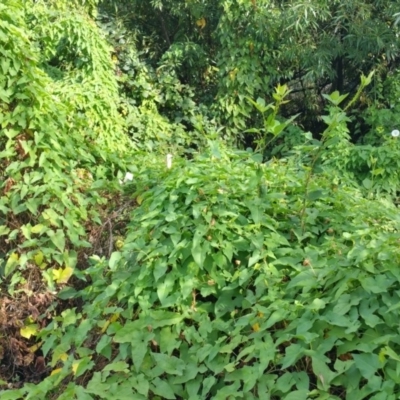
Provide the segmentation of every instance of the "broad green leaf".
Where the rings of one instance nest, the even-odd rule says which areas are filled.
[[[80,319],[81,315],[82,314],[76,314],[76,309],[74,308],[72,309],[67,309],[61,313],[61,316],[63,320],[63,326],[64,328],[68,326],[68,325],[72,325],[75,324],[79,317]]]
[[[145,396],[148,396],[149,387],[150,387],[147,377],[142,374],[141,374],[137,376],[136,384],[134,386],[135,389],[141,394]]]
[[[322,197],[324,193],[324,191],[319,189],[315,190],[314,190],[308,193],[307,197],[309,201],[314,201]]]
[[[122,257],[122,253],[118,251],[112,253],[110,258],[109,261],[109,266],[111,270],[114,270],[116,267],[118,263],[121,259]]]
[[[123,372],[128,373],[129,371],[129,365],[124,361],[118,361],[106,365],[103,371],[108,371]]]
[[[159,343],[161,351],[166,354],[171,355],[174,350],[175,349],[179,347],[179,341],[176,339],[178,338],[176,334],[172,331],[170,327],[166,326],[161,329],[160,334],[160,343]]]
[[[0,225],[0,236],[9,235],[7,234],[11,231],[10,230],[7,226],[3,225]]]
[[[82,400],[93,400],[93,397],[88,394],[83,387],[78,385],[74,385],[74,390],[77,397],[77,399]]]
[[[39,250],[34,256],[34,260],[36,265],[39,266],[41,266],[43,262],[44,258],[44,257],[43,253]]]
[[[176,399],[176,397],[172,388],[169,383],[164,380],[159,379],[161,378],[156,377],[152,382],[150,389],[153,393],[160,396],[164,399]]]
[[[192,248],[192,255],[194,260],[199,267],[202,268],[204,267],[204,263],[206,256],[204,249],[204,246],[203,248],[200,244],[193,247]]]
[[[185,315],[178,313],[171,312],[167,311],[163,311],[153,310],[155,311],[150,311],[149,316],[147,320],[148,324],[146,325],[150,325],[154,328],[164,327],[165,326],[176,325],[180,322],[185,318]]]
[[[72,363],[72,371],[74,376],[77,377],[81,376],[84,373],[89,370],[95,365],[93,361],[88,357],[84,357],[83,359],[77,360]]]
[[[155,262],[154,273],[153,271],[155,281],[157,282],[162,276],[164,276],[168,268],[168,266],[166,262],[162,262],[161,260],[157,260],[156,264]]]
[[[367,379],[371,379],[377,372],[382,366],[382,365],[379,361],[378,355],[373,353],[363,353],[359,354],[353,354],[353,358],[356,366],[359,370],[363,377]]]
[[[65,237],[64,232],[60,229],[59,229],[55,232],[50,230],[47,233],[53,243],[57,248],[59,250],[62,252],[64,251],[65,245]]]
[[[284,400],[307,400],[308,398],[308,390],[296,390],[294,391],[293,391],[284,397]]]
[[[255,224],[257,224],[261,222],[263,218],[263,213],[261,208],[257,205],[249,205],[249,209],[251,213],[252,218]]]
[[[367,178],[365,178],[362,183],[363,183],[363,185],[365,188],[370,190],[371,189],[373,185],[373,181]]]
[[[143,331],[143,330],[146,326],[146,322],[141,320],[136,320],[134,321],[130,321],[126,322],[122,328],[116,333],[114,337],[114,341],[117,343],[130,343],[132,339],[134,334],[138,334]],[[145,337],[144,335],[143,338]]]
[[[55,347],[52,348],[53,353],[52,354],[51,366],[54,367],[58,361],[65,361],[69,358],[67,353],[69,350],[71,346],[69,342],[64,341]]]
[[[240,389],[239,391],[240,383],[241,382],[235,382],[231,385],[226,385],[222,388],[218,390],[216,394],[216,395],[212,397],[216,400],[224,400],[232,396],[241,398],[243,393]]]
[[[312,358],[312,365],[314,374],[324,390],[328,390],[332,381],[337,375],[337,373],[333,372],[327,365],[326,363],[321,356],[315,356],[313,357]]]
[[[274,389],[281,392],[286,393],[290,391],[291,391],[291,389],[295,384],[295,380],[293,374],[289,372],[287,372],[278,378],[278,379],[275,385]]]
[[[78,327],[75,331],[74,340],[75,345],[77,346],[81,346],[87,339],[88,335],[94,324],[93,320],[90,318],[86,318],[81,320]],[[81,314],[78,314],[79,317],[81,317]],[[81,352],[80,355],[82,356]]]
[[[324,300],[316,298],[317,299],[314,299],[310,306],[311,309],[314,310],[318,310],[322,309],[326,307],[326,304]]]
[[[185,363],[181,360],[173,356],[168,355],[160,353],[153,353],[152,355],[155,361],[157,366],[161,368],[165,373],[175,375],[182,375],[184,370],[185,370]]]
[[[206,378],[205,378],[203,382],[202,394],[202,398],[204,398],[208,397],[207,394],[209,394],[211,389],[216,382],[216,378],[214,376],[210,376]]]
[[[18,266],[19,264],[19,255],[16,253],[12,253],[9,257],[6,263],[5,268],[5,276],[7,277],[13,273]]]
[[[5,391],[1,390],[0,392],[0,396],[2,400],[20,400],[24,398],[26,398],[26,389],[16,389],[14,390],[9,390]]]

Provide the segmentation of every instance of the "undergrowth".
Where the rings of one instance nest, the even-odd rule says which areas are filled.
[[[157,84],[169,83],[169,93],[177,96],[160,104],[171,111],[167,118],[158,112],[156,88],[149,102],[144,100],[151,80],[142,64],[135,67],[143,73],[133,82],[114,65],[107,43],[90,17],[97,1],[89,1],[83,6],[65,1],[26,2],[6,0],[0,5],[0,127],[0,291],[0,399],[153,399],[390,400],[398,398],[400,386],[399,353],[399,215],[392,200],[396,197],[395,138],[386,140],[380,148],[350,146],[347,113],[338,106],[347,97],[336,92],[324,97],[331,103],[323,120],[328,125],[318,142],[296,127],[297,140],[282,140],[281,159],[266,160],[274,140],[292,130],[294,117],[279,123],[278,111],[290,89],[285,85],[276,87],[273,104],[243,98],[261,113],[260,127],[246,130],[253,135],[256,152],[233,150],[217,138],[214,122],[195,114],[200,110],[191,99],[191,91],[178,95],[181,86],[175,76],[158,75]],[[134,83],[141,88],[135,105],[126,95]],[[361,86],[347,107],[353,105],[373,74],[361,79]],[[172,168],[164,164],[166,152],[173,152]],[[193,124],[194,136],[188,135],[183,126]],[[203,150],[207,134],[214,137]],[[123,81],[124,97],[117,91]]]
[[[292,163],[272,162],[262,165],[252,153],[231,152],[213,143],[211,152],[190,160],[176,160],[170,171],[158,160],[139,171],[134,196],[139,206],[132,212],[123,248],[113,253],[110,259],[92,257],[90,267],[82,271],[82,278],[92,283],[79,292],[67,287],[60,294],[61,298],[81,298],[82,306],[65,310],[37,334],[53,374],[37,385],[7,392],[7,399],[45,397],[58,392],[55,398],[104,399],[192,398],[295,399],[395,399],[399,390],[397,374],[399,280],[398,265],[399,217],[396,209],[388,203],[363,198],[359,191],[344,184],[333,185],[326,173],[314,177],[309,192],[313,202],[306,209],[306,234],[301,228],[305,173]]]

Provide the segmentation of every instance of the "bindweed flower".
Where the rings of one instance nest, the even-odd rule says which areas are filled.
[[[400,135],[400,131],[396,129],[392,131],[391,134],[392,137],[399,137]]]
[[[124,181],[132,181],[133,179],[133,174],[129,172],[127,172],[125,176]]]
[[[119,180],[119,182],[121,185],[127,182],[128,181],[132,181],[133,179],[133,174],[129,172],[127,172],[124,178],[124,180]]]
[[[167,169],[171,169],[172,165],[172,154],[167,154],[166,159],[166,165]]]

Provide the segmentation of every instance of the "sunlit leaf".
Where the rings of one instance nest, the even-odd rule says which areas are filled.
[[[29,339],[32,337],[30,336],[36,336],[38,333],[38,325],[36,324],[28,324],[30,325],[26,325],[20,329],[20,333],[22,337]]]
[[[53,269],[52,271],[54,280],[59,284],[64,284],[68,282],[74,271],[74,269],[69,267],[64,267],[66,268]]]

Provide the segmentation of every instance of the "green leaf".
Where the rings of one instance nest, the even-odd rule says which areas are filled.
[[[289,372],[285,372],[282,376],[279,377],[274,387],[275,390],[278,391],[285,393],[289,392],[296,382],[295,381],[293,374]]]
[[[361,77],[361,83],[363,87],[368,86],[371,82],[373,76],[375,72],[375,70],[374,70],[370,72],[367,77],[362,74]]]
[[[375,307],[370,301],[370,299],[363,299],[360,305],[359,310],[360,316],[364,319],[366,324],[371,327],[373,328],[377,325],[383,322],[378,316],[374,314],[374,313],[378,307],[377,304]]]
[[[75,309],[67,309],[61,313],[63,324],[64,329],[66,326],[71,325],[75,324],[78,319],[82,315],[76,314]]]
[[[111,350],[112,350],[111,346],[111,342],[112,340],[110,336],[106,335],[102,335],[100,341],[97,343],[96,348],[96,352],[102,355],[108,359],[112,358],[111,357]]]
[[[353,358],[356,366],[359,370],[363,377],[367,379],[371,379],[374,374],[378,371],[378,369],[382,367],[381,363],[379,362],[379,358],[377,354],[371,353],[362,353],[360,354],[353,354]]]
[[[136,378],[136,382],[134,386],[135,389],[141,394],[145,396],[148,396],[148,392],[150,387],[148,379],[143,374],[139,374]]]
[[[257,101],[255,101],[249,97],[246,97],[246,98],[259,112],[263,114],[270,109],[273,108],[273,104],[271,104],[265,105],[265,100],[261,98],[257,98]]]
[[[308,390],[295,390],[297,391],[293,391],[284,397],[284,400],[307,400],[308,398]]]
[[[261,222],[263,218],[263,213],[260,207],[261,206],[253,205],[249,205],[249,209],[251,213],[252,218],[255,224],[257,224]]]
[[[88,357],[84,357],[83,359],[77,360],[72,363],[72,369],[73,373],[76,378],[80,376],[90,369],[95,365],[93,361]]]
[[[174,350],[175,349],[179,347],[179,343],[177,339],[177,334],[173,333],[170,327],[166,326],[167,327],[162,328],[160,332],[160,348],[162,352],[171,355]]]
[[[143,362],[144,358],[148,351],[149,345],[149,341],[154,338],[154,333],[146,330],[134,330],[129,332],[129,327],[135,323],[130,323],[126,324],[123,328],[118,331],[114,337],[114,342],[125,343],[131,343],[131,354],[133,363],[137,372],[138,372]]]
[[[130,343],[132,339],[132,335],[135,334],[140,334],[141,330],[146,326],[144,321],[142,320],[136,320],[134,321],[130,321],[126,322],[124,326],[115,334],[114,338],[114,342],[119,343]],[[140,341],[142,341],[142,337],[144,338],[144,336],[140,336],[141,337]]]
[[[365,178],[362,182],[364,187],[369,190],[371,189],[373,185],[373,181],[369,180],[371,179]]]
[[[240,386],[240,382],[235,382],[231,385],[226,385],[218,390],[215,396],[213,396],[213,399],[218,400],[226,400],[226,399],[231,397],[232,396],[236,397],[241,398],[243,393],[239,388]]]
[[[83,387],[76,385],[74,385],[75,395],[76,393],[77,399],[82,400],[93,400],[93,397],[88,394]]]
[[[182,314],[166,311],[153,310],[149,312],[149,316],[146,320],[147,322],[146,326],[150,325],[154,328],[158,328],[164,326],[175,325],[182,321],[186,317]]]
[[[164,282],[158,284],[157,290],[157,294],[160,301],[164,307],[168,297],[168,296],[174,288],[175,281],[175,277],[173,273],[172,273],[165,275]]]
[[[326,304],[324,300],[316,298],[316,299],[313,300],[310,306],[310,309],[314,310],[318,310],[323,309],[326,307]]]
[[[176,399],[176,397],[172,388],[169,384],[169,383],[157,377],[152,381],[151,390],[154,394],[161,396],[164,399]]]
[[[10,229],[5,225],[0,225],[0,236],[8,235],[8,234],[10,231]]]
[[[216,382],[216,378],[214,376],[210,376],[206,378],[205,378],[203,382],[202,397],[202,398],[206,398],[208,397],[207,394],[211,392],[210,391],[213,386]]]
[[[5,271],[5,276],[7,277],[13,273],[18,266],[19,264],[19,255],[16,253],[12,253],[9,257],[6,263],[4,273]]]
[[[109,268],[112,270],[114,270],[116,267],[118,263],[121,259],[122,257],[122,253],[118,251],[112,253],[110,258],[109,261]]]
[[[333,379],[336,377],[337,373],[334,372],[330,370],[322,356],[314,356],[313,358],[312,356],[312,361],[313,371],[318,381],[322,386],[323,390],[328,390]]]
[[[197,265],[201,268],[203,268],[206,255],[203,247],[199,244],[199,245],[194,246],[191,251],[193,258]]]
[[[324,191],[319,189],[318,190],[314,190],[309,192],[307,196],[308,200],[310,201],[314,201],[322,197],[324,193]]]
[[[156,282],[163,276],[164,276],[168,268],[168,266],[166,262],[162,262],[161,260],[157,260],[156,264],[155,262],[154,273],[153,271],[155,282]]]
[[[57,247],[60,252],[63,252],[65,247],[65,237],[64,232],[60,229],[59,229],[55,232],[51,230],[50,229],[47,233],[51,240],[53,244]]]
[[[3,400],[20,400],[24,398],[26,398],[26,390],[24,389],[20,389],[18,390],[14,390],[0,391],[0,398]]]
[[[76,346],[81,346],[87,339],[89,333],[93,326],[93,320],[90,318],[86,318],[81,320],[78,327],[75,331],[74,340]]]
[[[185,370],[185,362],[173,356],[168,355],[160,353],[153,353],[152,355],[155,361],[157,366],[161,368],[165,373],[175,375],[182,375],[184,370]]]
[[[108,371],[123,372],[128,373],[129,371],[129,365],[124,361],[119,361],[108,364],[104,367],[103,371]]]
[[[348,94],[342,95],[337,91],[332,92],[334,93],[328,94],[323,94],[321,95],[333,104],[337,106],[348,96]]]
[[[35,263],[37,266],[41,266],[43,262],[44,258],[44,256],[42,252],[40,251],[38,251],[34,256],[33,258],[35,262]]]

